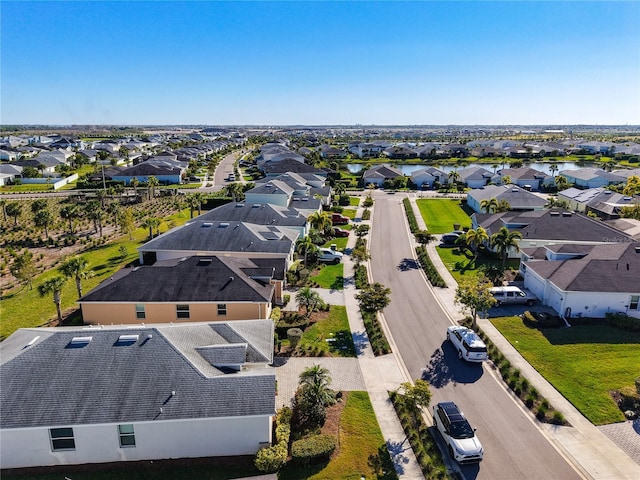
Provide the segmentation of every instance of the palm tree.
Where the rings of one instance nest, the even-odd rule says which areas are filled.
[[[497,210],[496,208],[496,213],[501,212],[506,212],[511,210],[511,206],[509,202],[505,199],[501,199],[498,203]]]
[[[85,211],[87,215],[93,222],[94,226],[94,230],[96,233],[100,232],[100,237],[102,237],[102,221],[104,214],[99,202],[96,200],[89,200],[85,205]]]
[[[302,287],[297,293],[295,298],[299,306],[305,306],[305,314],[307,317],[317,308],[322,304],[322,300],[318,292],[312,290],[308,287]]]
[[[53,295],[53,302],[55,303],[57,312],[58,323],[62,325],[61,302],[61,293],[65,283],[66,283],[66,278],[61,276],[56,276],[47,280],[42,284],[38,286],[39,295],[43,297],[51,292]]]
[[[74,257],[65,261],[59,268],[60,272],[67,278],[74,278],[78,294],[78,298],[82,298],[82,287],[81,280],[93,277],[94,272],[88,269],[88,261],[83,257]]]
[[[133,188],[134,192],[134,197],[136,197],[136,202],[137,200],[137,188],[140,182],[139,181],[136,177],[133,177],[130,182],[130,184]]]
[[[228,183],[224,188],[225,194],[231,197],[234,202],[243,200],[244,196],[244,188],[242,184],[238,182]]]
[[[307,267],[307,257],[309,253],[315,252],[317,248],[315,244],[314,244],[309,236],[305,236],[296,242],[296,253],[304,255],[304,266]]]
[[[14,226],[17,226],[17,220],[20,215],[21,215],[22,211],[22,205],[18,202],[12,202],[7,205],[6,209],[7,213],[9,216],[14,218]]]
[[[3,221],[6,222],[7,222],[7,212],[6,208],[7,204],[7,200],[6,199],[2,199],[0,200],[0,204],[2,207],[3,217]]]
[[[558,191],[568,188],[569,184],[569,183],[565,176],[559,175],[555,177],[554,182]]]
[[[504,185],[508,185],[512,183],[512,179],[511,176],[507,175],[503,175],[502,178],[502,184]]]
[[[299,384],[304,388],[308,388],[310,393],[312,394],[317,404],[325,407],[335,403],[335,392],[329,387],[331,383],[331,378],[329,370],[319,365],[315,365],[307,368],[299,375]]]
[[[118,226],[118,220],[121,210],[121,206],[119,202],[117,201],[113,201],[107,205],[107,209],[106,209],[109,214],[113,216],[113,220],[114,226]]]
[[[312,227],[316,228],[319,231],[325,233],[330,230],[332,224],[331,217],[329,213],[324,211],[319,211],[312,214],[307,218]]]
[[[149,235],[152,240],[154,237],[153,232],[153,228],[158,229],[160,224],[160,219],[159,219],[155,217],[148,217],[143,221],[142,226],[149,229]]]
[[[344,182],[336,182],[336,184],[334,186],[334,191],[335,193],[338,197],[342,195],[346,192],[346,186]]]
[[[555,175],[558,170],[558,166],[556,163],[552,163],[549,167],[549,171],[552,173],[552,177],[555,178]]]
[[[475,229],[471,229],[466,232],[464,236],[464,239],[467,245],[473,250],[474,254],[473,261],[475,265],[479,251],[479,247],[485,242],[490,239],[486,230],[480,226]]]
[[[45,234],[45,238],[49,237],[48,229],[53,225],[54,221],[54,217],[48,209],[44,209],[38,211],[35,215],[34,222],[37,227],[43,228]]]
[[[155,198],[155,189],[159,184],[159,180],[154,176],[149,176],[147,181],[147,185],[149,193],[149,200],[151,200]]]
[[[490,240],[490,244],[502,258],[502,267],[504,271],[508,254],[511,249],[515,249],[516,252],[519,251],[519,242],[523,237],[522,233],[518,231],[510,231],[506,226],[502,226],[499,231],[491,236]]]
[[[460,174],[456,171],[458,170],[454,170],[449,173],[448,178],[450,184],[457,184],[460,180]]]
[[[68,220],[69,224],[69,232],[72,236],[74,233],[73,220],[79,216],[78,208],[76,204],[67,205],[60,210],[60,215],[62,219]]]
[[[490,199],[485,199],[481,201],[480,205],[481,211],[486,211],[486,213],[494,213],[497,211],[498,207],[498,202],[497,198],[494,197]]]

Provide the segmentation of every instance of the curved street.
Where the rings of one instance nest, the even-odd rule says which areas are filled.
[[[373,280],[391,288],[391,303],[383,312],[398,353],[401,357],[412,379],[423,378],[431,384],[433,393],[432,404],[451,399],[459,405],[477,431],[485,450],[484,460],[478,465],[463,466],[462,471],[466,479],[577,479],[582,478],[565,458],[556,450],[530,417],[498,380],[488,364],[472,365],[459,360],[445,338],[446,329],[451,323],[414,259],[410,235],[402,203],[403,194],[376,194],[370,250],[372,256],[370,263]]]

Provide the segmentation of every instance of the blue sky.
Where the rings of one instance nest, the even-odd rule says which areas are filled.
[[[313,125],[346,124],[640,124],[640,2],[591,1],[351,2],[168,2],[1,1],[1,57],[0,124],[110,124]]]

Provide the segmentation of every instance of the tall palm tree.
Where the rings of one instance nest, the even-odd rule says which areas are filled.
[[[109,214],[113,216],[113,220],[114,226],[118,226],[118,220],[121,210],[121,204],[117,201],[113,201],[107,205],[107,209],[106,210]]]
[[[142,226],[149,229],[149,235],[152,240],[154,238],[153,229],[156,229],[157,233],[159,234],[158,230],[161,223],[161,219],[154,217],[148,217],[143,221]]]
[[[5,222],[7,222],[7,212],[6,208],[7,204],[7,200],[5,199],[0,199],[0,205],[2,206],[3,220]]]
[[[102,237],[102,220],[104,217],[104,213],[101,207],[99,202],[96,200],[89,200],[85,205],[85,211],[87,215],[93,222],[94,226],[94,230],[96,233],[100,232],[100,237]]]
[[[552,177],[555,178],[555,175],[558,170],[558,166],[556,163],[552,163],[549,167],[549,171],[552,173]]]
[[[317,248],[315,244],[314,244],[309,236],[305,236],[296,242],[296,253],[304,255],[304,266],[307,267],[307,260],[308,254],[314,252]]]
[[[346,185],[342,182],[336,182],[336,183],[333,188],[333,189],[335,193],[338,197],[342,195],[346,192]]]
[[[516,252],[519,251],[519,242],[523,237],[522,233],[518,231],[510,231],[506,226],[502,226],[499,231],[491,236],[490,240],[490,244],[502,258],[502,267],[504,271],[506,265],[506,261],[508,254],[511,249],[515,249]]]
[[[319,365],[315,365],[307,368],[299,375],[299,384],[304,387],[308,387],[311,392],[315,396],[318,403],[325,407],[335,403],[335,393],[330,387],[331,381],[332,381],[329,370]]]
[[[554,182],[558,191],[568,188],[569,184],[567,178],[561,175],[559,175],[555,177]]]
[[[151,200],[155,198],[155,190],[156,188],[159,184],[159,180],[154,176],[149,176],[147,181],[147,185],[149,192],[149,200]]]
[[[67,278],[74,278],[78,294],[78,298],[82,298],[82,280],[93,276],[94,272],[88,269],[88,261],[83,257],[72,257],[67,260],[59,267],[59,271]]]
[[[466,232],[464,236],[464,239],[467,245],[473,250],[474,254],[473,261],[475,265],[479,251],[479,247],[485,242],[489,240],[488,232],[482,227],[480,226],[475,229],[471,229]]]
[[[480,204],[481,211],[486,211],[486,213],[494,213],[497,211],[498,207],[498,202],[497,198],[493,197],[494,198],[486,199],[482,200]]]
[[[56,276],[47,280],[42,284],[38,286],[39,295],[43,297],[51,292],[53,295],[53,301],[56,306],[57,316],[59,324],[62,324],[61,303],[61,293],[65,283],[66,283],[66,278],[61,276]]]
[[[232,198],[234,202],[244,200],[244,188],[241,182],[233,182],[225,185],[224,190],[226,195]]]
[[[49,238],[49,229],[54,223],[54,217],[48,209],[43,209],[36,213],[34,218],[34,222],[37,227],[43,228],[45,234],[45,238]]]
[[[500,199],[497,206],[496,212],[506,212],[511,210],[511,206],[509,202],[504,199]]]
[[[60,211],[60,216],[69,222],[69,232],[72,236],[74,233],[73,220],[79,216],[78,208],[76,204],[71,204],[63,207]]]
[[[202,209],[202,204],[204,201],[204,194],[199,192],[198,192],[191,194],[191,197],[195,203],[195,207],[196,207],[198,211],[198,215],[201,215]]]
[[[137,200],[137,187],[138,187],[140,182],[139,181],[136,177],[133,177],[130,182],[129,184],[133,187],[134,195],[134,196]]]
[[[449,173],[448,177],[449,183],[452,184],[457,184],[460,180],[461,179],[460,175],[457,170],[453,170]]]
[[[332,224],[331,217],[329,213],[324,211],[319,211],[312,214],[307,218],[312,227],[316,228],[319,231],[325,233],[331,228]]]

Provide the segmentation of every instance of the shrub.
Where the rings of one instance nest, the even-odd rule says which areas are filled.
[[[562,413],[558,411],[554,411],[553,415],[552,416],[551,423],[558,425],[562,425],[565,423],[565,419]]]
[[[421,245],[416,247],[416,251],[418,258],[418,260],[428,279],[430,283],[434,286],[443,288],[447,288],[446,283],[440,275],[430,258],[425,247]]]
[[[281,309],[278,307],[274,307],[271,313],[271,314],[270,318],[275,322],[277,323],[280,319],[281,315]]]
[[[373,206],[374,201],[371,196],[372,195],[367,195],[363,203],[363,206],[366,208]]]
[[[410,202],[409,198],[404,198],[403,203],[405,210],[411,233],[415,233],[419,230],[418,227],[417,221]]]
[[[290,301],[291,296],[289,295],[291,294],[284,294],[283,297],[283,305],[287,305]]]
[[[529,394],[525,399],[525,404],[528,408],[532,408],[535,402],[535,398],[533,395]]]
[[[297,346],[303,334],[302,330],[298,328],[291,328],[287,330],[287,338],[289,342],[291,349],[295,349]]]
[[[319,460],[328,459],[335,450],[337,443],[335,437],[323,434],[319,434],[292,442],[291,455],[293,460],[304,465],[319,461]]]
[[[607,313],[605,318],[609,321],[610,325],[624,330],[635,331],[640,331],[640,318],[631,317],[623,313]]]
[[[362,214],[362,220],[369,220],[371,217],[371,212],[369,209],[365,209]]]
[[[367,270],[365,266],[361,264],[362,265],[357,265],[354,271],[354,279],[356,289],[361,289],[366,288],[369,284],[368,279]]]
[[[546,407],[542,404],[540,404],[537,409],[536,414],[536,418],[541,421],[544,421],[546,417],[547,407]]]
[[[267,473],[273,473],[279,470],[285,465],[287,457],[287,450],[286,445],[278,444],[275,446],[261,449],[257,452],[254,464],[259,471]]]

